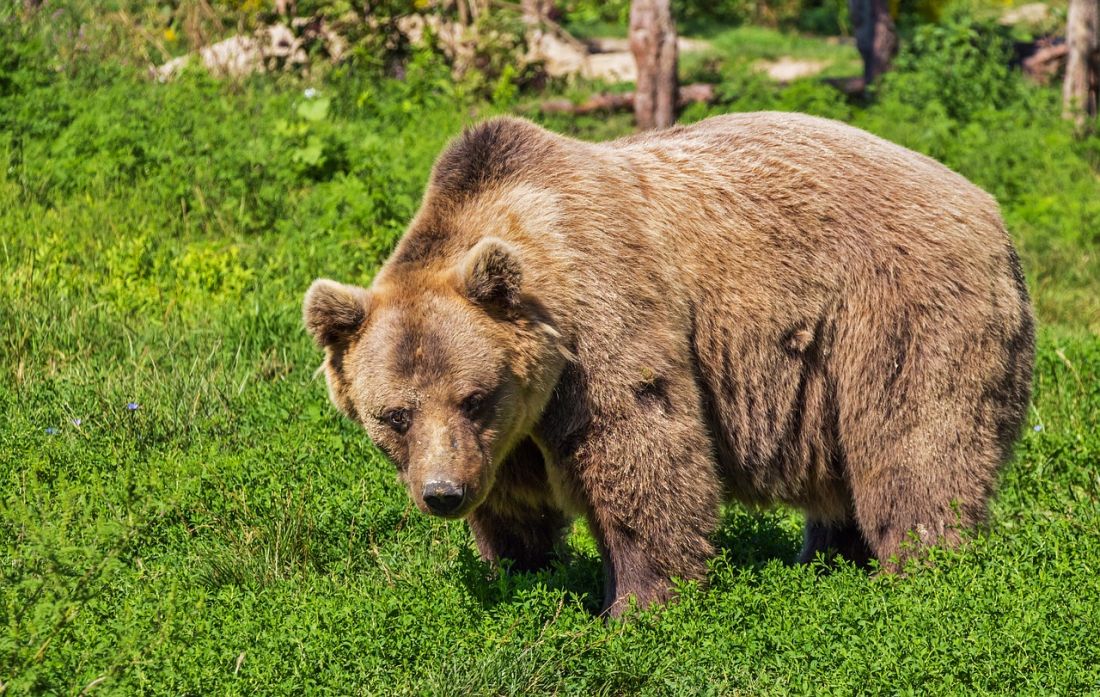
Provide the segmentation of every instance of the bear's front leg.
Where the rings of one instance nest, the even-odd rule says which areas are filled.
[[[502,465],[490,496],[467,519],[482,559],[496,565],[502,560],[511,560],[513,571],[537,571],[548,567],[557,549],[561,546],[569,521],[553,502],[547,481],[544,461],[541,453],[531,440],[524,440]]]
[[[568,522],[560,512],[547,507],[537,508],[521,505],[501,510],[483,505],[469,516],[468,522],[478,548],[481,559],[496,565],[506,559],[511,561],[511,569],[517,571],[536,571],[548,568],[557,549],[561,544]]]
[[[629,607],[632,596],[641,608],[670,599],[673,579],[704,580],[707,560],[713,553],[710,537],[717,523],[720,487],[706,432],[699,420],[696,402],[689,397],[678,399],[667,384],[660,400],[647,396],[611,419],[594,419],[589,436],[574,454],[572,467],[587,500],[588,522],[603,555],[606,591],[603,612],[617,618]]]

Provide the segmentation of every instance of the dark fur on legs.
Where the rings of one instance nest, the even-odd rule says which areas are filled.
[[[506,559],[511,561],[511,569],[517,571],[538,571],[548,567],[561,544],[570,523],[561,511],[551,503],[542,455],[529,439],[519,445],[503,465],[491,497],[467,518],[482,559],[494,564]]]
[[[716,526],[720,497],[720,485],[709,440],[696,407],[700,399],[695,383],[678,371],[661,371],[659,367],[677,360],[654,355],[647,363],[658,367],[627,391],[605,389],[585,407],[586,416],[580,437],[547,430],[544,434],[578,507],[586,511],[589,526],[599,546],[604,563],[605,593],[603,613],[616,618],[629,608],[632,597],[641,609],[672,597],[672,578],[703,581],[707,560],[713,553],[710,537]],[[564,377],[562,386],[547,410],[578,409],[569,396],[582,390],[574,373]]]
[[[825,522],[812,520],[807,520],[804,530],[804,544],[798,558],[798,563],[811,563],[820,552],[828,561],[837,555],[861,567],[867,567],[873,555],[857,523],[853,520],[838,522]]]

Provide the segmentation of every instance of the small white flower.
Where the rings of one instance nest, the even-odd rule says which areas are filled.
[[[318,95],[318,91],[314,87],[309,87],[304,90],[303,94],[305,98],[309,99],[313,99]]]

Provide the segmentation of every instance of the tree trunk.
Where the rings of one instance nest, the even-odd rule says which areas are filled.
[[[889,12],[888,0],[849,0],[849,9],[858,48],[864,63],[864,85],[868,86],[889,69],[891,62],[898,50],[898,39],[895,26]]]
[[[521,0],[520,5],[524,20],[529,23],[539,23],[549,18],[553,7],[553,0]]]
[[[634,104],[636,124],[640,130],[670,127],[675,119],[677,91],[677,35],[670,8],[670,0],[633,0],[630,13],[630,45],[637,67],[637,80]]]
[[[1086,117],[1095,117],[1097,113],[1097,92],[1100,81],[1100,0],[1070,0],[1067,22],[1066,37],[1068,52],[1063,91],[1064,116],[1075,121],[1079,127],[1084,124]]]

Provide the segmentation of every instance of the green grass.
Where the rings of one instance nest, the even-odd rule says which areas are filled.
[[[767,27],[745,25],[741,26],[712,26],[703,31],[693,31],[691,26],[681,32],[682,37],[704,41],[706,48],[682,52],[680,59],[681,81],[713,81],[728,65],[742,65],[788,58],[795,60],[820,62],[824,65],[820,75],[824,77],[850,77],[862,74],[862,64],[853,39],[844,37],[822,37],[781,31]],[[602,22],[578,26],[575,33],[583,38],[626,38],[626,25]]]
[[[293,79],[222,85],[196,74],[169,85],[151,85],[123,70],[100,66],[67,77],[27,43],[0,63],[0,490],[0,679],[9,694],[82,692],[190,694],[285,693],[431,694],[1083,693],[1100,691],[1100,316],[1098,143],[1076,139],[1057,117],[1057,96],[987,70],[947,34],[929,38],[869,107],[852,105],[810,81],[781,90],[732,67],[723,73],[724,103],[684,115],[689,121],[723,109],[796,108],[841,117],[938,157],[997,194],[1022,253],[1041,323],[1034,403],[1016,459],[1004,473],[989,528],[958,552],[936,552],[933,566],[899,577],[790,565],[800,541],[800,515],[788,510],[726,510],[706,589],[684,587],[681,602],[621,624],[595,618],[602,594],[598,555],[583,525],[570,537],[570,559],[544,574],[494,574],[479,562],[465,524],[431,519],[412,509],[392,470],[361,432],[335,414],[314,371],[321,359],[300,327],[300,295],[316,275],[367,283],[414,212],[434,154],[468,121],[493,110],[452,93],[442,68],[417,57],[406,82],[372,82],[342,73],[316,85],[322,98],[310,100]],[[607,137],[629,128],[629,119],[547,120],[562,131]]]
[[[576,24],[569,24],[567,28],[569,33],[581,39],[610,38],[628,38],[628,27],[626,22],[605,21],[601,20]]]
[[[764,61],[771,62],[784,58],[821,64],[820,77],[852,77],[862,74],[862,64],[853,40],[836,37],[817,37],[785,32],[759,26],[742,26],[733,28],[721,28],[700,36],[709,44],[709,48],[696,52],[687,52],[682,56],[681,73],[687,81],[714,81],[730,64],[755,66]]]
[[[770,28],[747,25],[738,27],[718,29],[701,37],[711,44],[715,52],[728,56],[771,59],[787,56],[800,59],[811,59],[853,64],[856,72],[860,72],[859,55],[852,39],[837,37],[819,37],[783,32]]]

